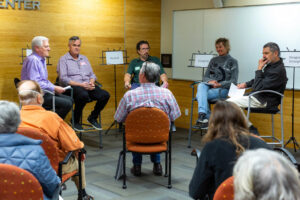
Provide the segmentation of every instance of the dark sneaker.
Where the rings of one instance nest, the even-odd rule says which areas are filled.
[[[208,119],[205,113],[201,113],[201,111],[198,115],[197,125],[199,123],[208,123]]]
[[[94,200],[94,197],[91,196],[87,194],[84,196],[83,196],[82,200]],[[78,197],[78,200],[81,198],[79,197]]]
[[[75,131],[83,131],[83,129],[82,125],[78,123],[74,123],[74,127],[73,127]]]
[[[153,166],[153,173],[158,176],[162,176],[162,167],[160,163],[154,163]]]
[[[94,128],[98,130],[102,130],[102,129],[101,125],[97,122],[97,119],[95,119],[90,116],[89,116],[87,120]]]
[[[131,173],[135,176],[141,176],[141,165],[133,165],[133,167],[131,169]]]
[[[252,125],[249,127],[249,132],[259,136],[260,135],[257,128]]]

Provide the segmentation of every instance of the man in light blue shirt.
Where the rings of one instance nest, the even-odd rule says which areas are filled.
[[[33,80],[39,83],[40,86],[44,92],[44,100],[43,107],[48,110],[52,110],[52,101],[53,95],[44,91],[49,91],[55,93],[55,112],[59,115],[63,120],[67,114],[71,109],[73,103],[71,98],[67,96],[61,94],[66,91],[63,87],[57,86],[51,83],[48,79],[48,75],[46,63],[46,59],[49,55],[50,48],[49,43],[49,39],[43,36],[35,36],[32,41],[32,47],[33,53],[25,59],[22,69],[21,74],[21,80]]]

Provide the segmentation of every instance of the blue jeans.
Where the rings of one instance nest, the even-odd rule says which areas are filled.
[[[210,86],[202,82],[203,83],[198,84],[196,97],[198,102],[198,113],[205,113],[208,119],[209,119],[210,113],[210,108],[208,102],[210,100],[215,99],[226,98],[228,94],[228,89],[220,88],[213,88]]]
[[[141,165],[142,163],[142,154],[138,153],[132,152],[133,160],[133,164],[136,165]],[[157,154],[150,154],[151,162],[156,163],[160,163],[160,153],[155,153]]]

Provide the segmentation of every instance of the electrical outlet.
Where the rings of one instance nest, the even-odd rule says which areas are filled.
[[[189,111],[186,107],[185,111],[185,115],[188,116]]]

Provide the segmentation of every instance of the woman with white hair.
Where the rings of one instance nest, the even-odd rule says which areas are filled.
[[[300,200],[300,185],[299,174],[295,167],[293,166],[291,162],[277,152],[263,149],[256,150],[246,151],[238,160],[234,168],[233,177],[234,175],[234,192],[235,190],[234,199],[237,200]]]

